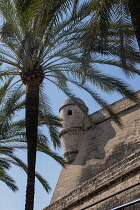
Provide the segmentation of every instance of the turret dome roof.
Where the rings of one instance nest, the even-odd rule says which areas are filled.
[[[84,106],[88,112],[88,109],[85,103],[84,103],[84,101],[79,98],[76,97],[74,97],[74,100],[72,100],[71,98],[66,99],[63,103],[62,106],[59,111],[64,107],[69,105],[78,105],[79,104],[80,105]],[[75,103],[75,101],[76,101],[78,104]],[[75,101],[74,100],[75,100]]]
[[[65,105],[72,105],[73,104],[76,104],[75,101],[78,103],[81,104],[81,105],[86,106],[86,104],[83,102],[83,100],[80,99],[80,98],[74,97],[74,100],[72,100],[71,98],[66,99],[63,103],[62,106],[65,106]],[[74,101],[74,100],[76,100]]]

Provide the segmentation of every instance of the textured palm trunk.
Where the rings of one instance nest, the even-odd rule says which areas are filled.
[[[38,115],[39,103],[39,83],[35,83],[29,82],[27,83],[26,84],[26,132],[28,151],[28,176],[27,180],[26,199],[25,210],[33,210],[34,205],[34,201],[35,183],[35,174],[36,156],[37,137]]]
[[[131,15],[131,17],[133,25],[137,40],[139,48],[140,50],[140,0],[129,0],[128,4]]]

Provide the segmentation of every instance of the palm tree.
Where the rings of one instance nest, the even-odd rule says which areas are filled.
[[[27,167],[25,163],[15,155],[15,151],[18,149],[19,150],[27,150],[26,140],[25,133],[25,120],[15,120],[15,116],[19,111],[25,107],[25,103],[24,99],[22,99],[25,94],[25,90],[24,92],[18,85],[15,89],[11,88],[13,81],[13,77],[9,77],[11,78],[7,78],[5,82],[0,86],[0,181],[2,181],[9,187],[14,191],[18,190],[18,186],[17,188],[16,183],[7,173],[7,169],[8,171],[12,166],[13,165],[17,166],[22,169],[27,173]],[[38,135],[38,137],[37,150],[46,154],[50,156],[63,166],[64,166],[64,162],[62,158],[50,149],[47,137],[40,131]],[[37,179],[38,179],[47,192],[49,192],[50,188],[49,184],[47,182],[41,175],[36,172],[35,174]],[[43,118],[46,118],[44,114],[40,111],[43,114],[39,114],[40,118],[39,123],[41,126],[45,123],[44,122]],[[61,125],[60,124],[58,120],[54,115],[55,120],[57,121],[57,125]],[[42,111],[42,107],[40,104],[40,108]],[[54,122],[53,122],[54,126],[56,123]],[[48,117],[52,118],[52,116]]]
[[[4,22],[1,32],[1,42],[5,48],[0,48],[0,61],[8,65],[9,69],[0,70],[1,75],[13,74],[21,77],[22,84],[24,84],[26,88],[26,135],[28,147],[28,174],[25,210],[33,210],[34,198],[35,170],[38,130],[39,99],[40,88],[44,80],[50,81],[75,101],[73,94],[68,87],[68,82],[78,86],[86,91],[103,107],[105,107],[114,120],[119,124],[121,122],[116,117],[108,106],[107,102],[102,99],[97,93],[87,86],[86,82],[89,82],[107,92],[111,92],[116,91],[135,101],[138,101],[133,91],[122,81],[116,78],[113,78],[103,74],[96,68],[96,64],[99,63],[106,64],[106,63],[122,67],[118,61],[114,62],[110,57],[104,61],[102,57],[98,57],[98,49],[96,48],[93,53],[87,56],[85,54],[84,48],[80,40],[85,33],[89,24],[86,18],[87,14],[85,12],[89,4],[81,3],[79,7],[79,1],[59,0],[39,0],[33,1],[23,0],[17,0],[13,1],[9,0],[0,0],[0,9]],[[50,119],[51,114],[50,109],[43,109],[42,111],[47,115],[46,122],[49,128],[51,138],[55,147],[60,145],[59,138],[56,129],[52,124],[57,120],[54,118]],[[132,64],[132,71],[129,66],[123,66],[124,70],[129,72],[138,73],[138,71],[135,66],[138,59],[134,58]],[[118,52],[119,48],[114,49],[108,49],[109,53],[120,56]],[[129,60],[132,61],[132,55]]]

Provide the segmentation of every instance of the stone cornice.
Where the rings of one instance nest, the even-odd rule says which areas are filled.
[[[75,132],[76,131],[80,132],[78,131],[84,131],[84,128],[82,127],[72,127],[70,128],[66,128],[61,130],[59,134],[59,138],[60,137],[65,134],[70,132],[74,132],[73,131]]]
[[[139,170],[140,170],[140,150],[137,150],[137,151],[121,161],[116,164],[115,164],[109,168],[91,179],[80,186],[79,187],[60,199],[54,203],[43,209],[44,210],[55,210],[53,209],[61,210],[65,210],[69,209],[73,206],[82,201],[83,203],[84,199],[91,197],[95,194],[103,189],[106,189],[112,184]],[[125,171],[124,169],[125,167]]]

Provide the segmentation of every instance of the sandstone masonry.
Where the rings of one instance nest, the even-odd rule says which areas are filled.
[[[111,106],[115,113],[119,115],[123,125],[123,129],[119,128],[110,118],[107,112],[103,109],[92,114],[91,117],[94,122],[95,126],[91,126],[84,116],[81,109],[73,101],[69,100],[65,101],[60,111],[61,116],[64,120],[63,127],[60,132],[60,136],[62,140],[64,150],[64,154],[70,164],[68,165],[66,169],[62,169],[57,185],[52,198],[51,204],[43,210],[79,210],[113,193],[140,182],[140,105],[136,104],[125,98],[112,104]],[[140,185],[137,185],[132,188],[97,204],[87,210],[109,210],[123,204],[134,200],[140,198]],[[140,202],[132,206],[128,207],[125,210],[136,210],[140,209]],[[79,99],[77,99],[82,109],[88,110],[84,102]],[[136,93],[140,96],[140,90]]]

